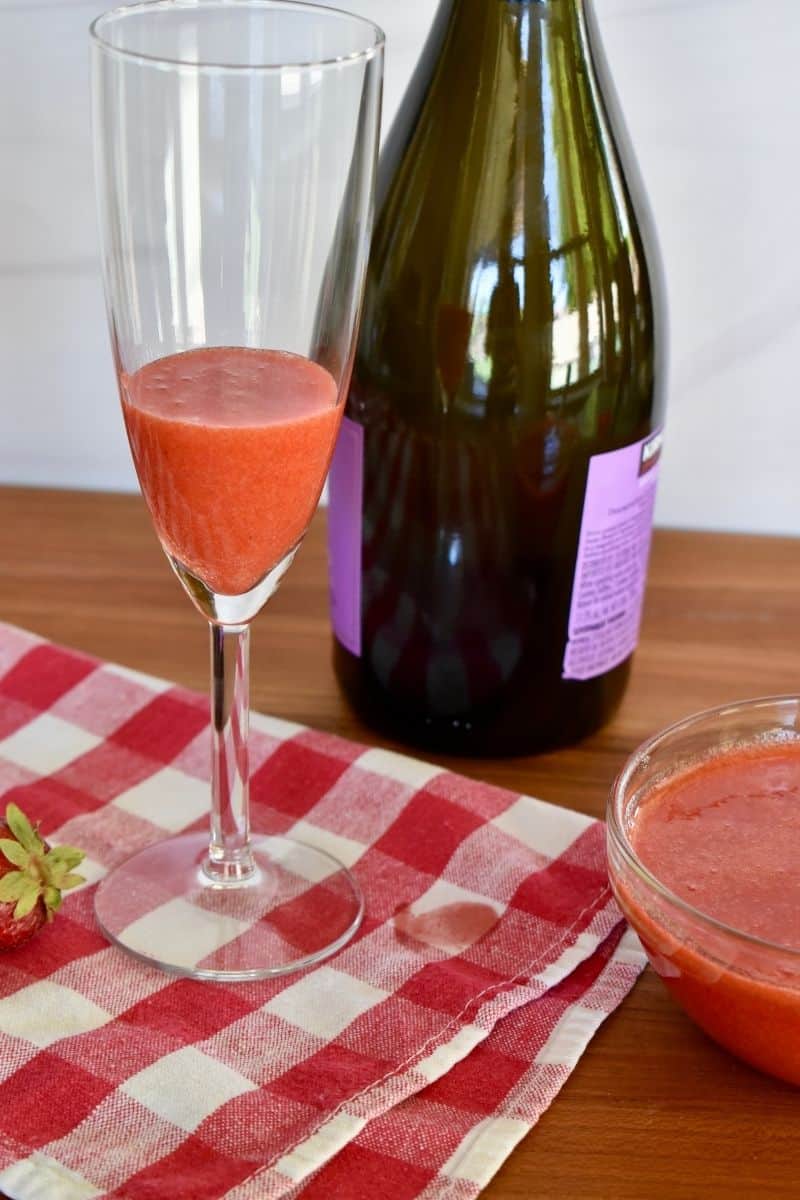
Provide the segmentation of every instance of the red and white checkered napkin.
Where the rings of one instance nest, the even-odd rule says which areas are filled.
[[[0,1190],[17,1200],[84,1200],[102,1195],[126,1200],[308,1198],[472,1198],[552,1100],[602,1019],[622,1000],[644,962],[611,899],[605,873],[602,826],[582,816],[438,770],[426,764],[263,717],[253,720],[253,816],[256,829],[290,833],[330,850],[354,869],[366,897],[367,917],[355,940],[333,958],[306,973],[272,981],[225,986],[177,979],[145,966],[105,943],[92,918],[92,883],[131,851],[177,830],[204,825],[209,799],[206,700],[115,666],[104,665],[0,624],[0,809],[14,799],[51,839],[84,847],[89,885],[68,895],[57,921],[26,946],[0,958]],[[273,931],[302,948],[305,933],[289,911],[272,915]]]

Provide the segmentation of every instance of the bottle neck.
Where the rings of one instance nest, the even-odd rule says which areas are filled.
[[[522,64],[529,63],[541,53],[546,39],[568,44],[573,52],[582,46],[587,20],[587,9],[592,10],[591,0],[441,0],[424,53],[430,56],[430,66],[446,55],[453,63],[457,59],[467,66],[467,60],[486,61],[495,43],[516,44],[515,56]],[[471,53],[466,49],[472,42]]]
[[[494,9],[527,10],[540,13],[573,11],[580,13],[587,7],[591,7],[591,0],[494,0]],[[460,19],[465,13],[474,8],[474,4],[469,0],[440,0],[432,27],[433,29],[442,17],[447,24],[448,19]]]
[[[469,31],[469,36],[480,40],[484,47],[486,36],[494,29],[513,23],[523,27],[533,21],[547,21],[562,34],[569,30],[575,30],[586,21],[586,9],[593,8],[590,0],[486,0],[440,0],[423,55],[433,60],[439,57],[454,34]]]
[[[432,25],[400,109],[383,148],[376,197],[378,213],[382,208],[387,188],[415,132],[422,109],[436,96],[455,97],[474,111],[493,103],[493,99],[528,83],[532,89],[541,81],[543,65],[558,44],[559,75],[580,73],[587,66],[586,18],[591,12],[591,0],[440,0]],[[536,97],[528,97],[528,108],[534,112]]]

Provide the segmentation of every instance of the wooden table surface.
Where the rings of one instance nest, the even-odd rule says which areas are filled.
[[[756,1073],[717,1048],[682,1015],[648,968],[627,1000],[600,1030],[557,1100],[485,1190],[487,1200],[536,1197],[635,1200],[800,1196],[800,1092]],[[674,719],[710,705],[754,695],[796,691],[800,686],[800,542],[787,539],[656,531],[642,637],[626,699],[610,726],[578,746],[538,757],[498,760],[437,759],[452,769],[602,817],[611,781],[627,754],[648,734]],[[206,630],[168,569],[139,497],[0,488],[0,618],[85,651],[204,690],[207,683]],[[252,707],[369,743],[376,737],[352,715],[338,689],[330,665],[323,516],[319,516],[281,589],[254,627],[252,672]]]

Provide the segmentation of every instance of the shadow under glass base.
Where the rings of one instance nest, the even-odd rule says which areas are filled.
[[[284,974],[311,966],[341,949],[359,928],[364,912],[364,901],[352,874],[328,853],[282,836],[255,836],[252,843],[257,871],[243,883],[219,885],[207,876],[202,867],[208,853],[208,834],[197,833],[178,836],[144,849],[121,864],[99,884],[95,900],[96,917],[106,937],[142,961],[178,975],[221,982],[247,981]]]

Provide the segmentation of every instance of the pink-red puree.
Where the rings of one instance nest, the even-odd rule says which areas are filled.
[[[313,513],[331,456],[340,418],[335,380],[323,367],[302,357],[280,351],[230,347],[197,349],[157,360],[121,379],[124,417],[139,480],[158,533],[167,551],[206,585],[219,593],[240,594],[255,586],[301,538]]]

